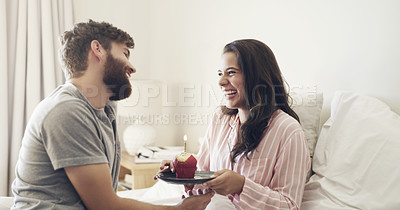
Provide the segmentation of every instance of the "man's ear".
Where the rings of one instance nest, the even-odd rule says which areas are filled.
[[[96,40],[92,40],[90,45],[91,49],[91,50],[96,58],[100,61],[103,60],[103,56],[105,55],[105,51],[101,44]]]

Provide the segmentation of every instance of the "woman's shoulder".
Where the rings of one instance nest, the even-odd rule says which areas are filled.
[[[279,109],[274,112],[274,113],[268,125],[269,129],[270,130],[274,130],[283,134],[289,134],[295,132],[303,132],[302,128],[299,122],[294,118],[285,112]]]

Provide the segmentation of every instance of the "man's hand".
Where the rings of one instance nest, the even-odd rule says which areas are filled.
[[[177,205],[178,209],[197,209],[201,210],[205,209],[211,200],[212,197],[214,196],[215,192],[211,190],[208,190],[203,193],[204,192],[198,192],[198,194],[197,195],[193,195],[191,191],[189,191],[189,196],[183,199],[180,204]]]
[[[214,173],[217,177],[216,178],[205,183],[202,185],[208,187],[216,191],[216,193],[223,195],[234,194],[240,194],[242,191],[244,185],[245,179],[245,177],[231,170],[226,169],[222,170],[221,170]]]

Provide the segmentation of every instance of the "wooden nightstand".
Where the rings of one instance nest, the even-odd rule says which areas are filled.
[[[159,170],[160,164],[161,163],[136,163],[135,161],[135,157],[130,155],[126,151],[122,151],[121,165],[119,177],[119,180],[123,180],[125,176],[125,174],[131,174],[133,179],[132,182],[132,189],[138,189],[150,187],[154,185],[154,184],[158,181],[153,179],[153,178]]]

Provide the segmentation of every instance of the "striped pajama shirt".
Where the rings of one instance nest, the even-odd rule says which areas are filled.
[[[239,119],[238,114],[234,115],[223,115],[220,110],[215,113],[206,133],[205,138],[198,154],[198,170],[207,171],[216,171],[224,169],[230,169],[246,177],[242,192],[240,194],[228,195],[237,209],[299,209],[301,203],[307,172],[310,167],[310,158],[306,140],[302,129],[299,123],[293,118],[281,110],[277,110],[273,115],[267,126],[267,130],[257,148],[248,155],[248,159],[244,154],[237,156],[234,164],[230,159],[230,151],[237,141],[239,126]]]

